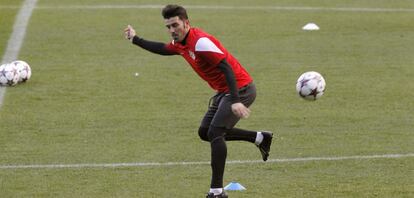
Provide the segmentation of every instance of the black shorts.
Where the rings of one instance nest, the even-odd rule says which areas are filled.
[[[241,119],[232,112],[231,107],[232,103],[230,100],[230,94],[226,93],[218,93],[210,99],[208,110],[202,120],[200,127],[207,128],[211,126],[218,127],[223,127],[229,129],[233,128],[237,123]],[[256,89],[255,84],[251,83],[239,89],[239,96],[242,103],[248,108],[254,101],[256,97]]]

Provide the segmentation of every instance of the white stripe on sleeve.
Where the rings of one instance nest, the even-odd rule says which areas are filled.
[[[206,37],[201,37],[197,42],[195,46],[195,51],[201,52],[202,51],[214,52],[222,54],[224,54],[210,39]]]

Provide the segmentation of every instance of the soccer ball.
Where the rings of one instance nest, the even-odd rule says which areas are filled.
[[[24,61],[18,60],[16,60],[9,64],[13,64],[16,67],[19,74],[19,78],[18,82],[25,82],[30,79],[31,75],[32,74],[31,69],[28,63]]]
[[[16,67],[12,64],[5,64],[0,66],[0,85],[3,86],[13,86],[17,84],[19,79],[19,74]]]
[[[325,88],[326,84],[324,79],[322,75],[319,73],[314,71],[310,71],[304,73],[298,78],[296,86],[296,90],[300,97],[307,100],[315,100],[321,97],[324,93]]]

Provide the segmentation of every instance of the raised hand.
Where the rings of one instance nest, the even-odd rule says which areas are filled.
[[[136,37],[136,33],[135,31],[131,25],[128,25],[124,30],[124,35],[126,39],[131,40],[132,40],[135,35]]]

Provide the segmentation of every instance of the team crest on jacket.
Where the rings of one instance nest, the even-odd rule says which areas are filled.
[[[194,61],[196,57],[195,56],[194,52],[193,52],[189,50],[188,52],[190,56]]]

